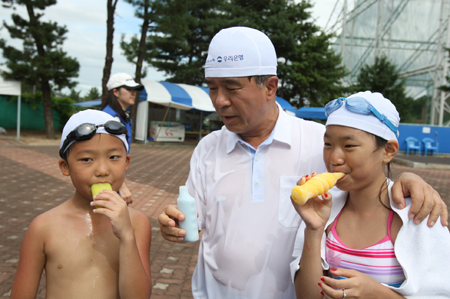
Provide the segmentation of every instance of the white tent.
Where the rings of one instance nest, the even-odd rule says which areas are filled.
[[[5,81],[0,75],[0,95],[3,95],[18,96],[17,109],[17,139],[20,139],[20,119],[21,97],[21,82],[19,81]]]
[[[215,110],[210,98],[208,88],[184,84],[178,84],[162,81],[159,82],[147,79],[142,79],[141,82],[144,85],[145,89],[140,92],[139,101],[137,111],[136,130],[134,138],[135,139],[142,142],[147,142],[148,122],[149,107],[148,102],[154,103],[171,108],[186,110],[196,109],[196,110],[208,112],[214,112]],[[280,97],[276,97],[276,100],[287,113],[295,117],[296,110],[287,101]],[[201,128],[198,136],[201,138]]]
[[[168,107],[184,110],[189,110],[194,109],[202,111],[211,112],[215,111],[209,96],[207,88],[184,84],[178,84],[167,82],[159,82],[147,79],[142,79],[141,82],[144,85],[145,89],[140,93],[137,111],[136,130],[134,139],[143,142],[147,142],[148,120],[149,107],[148,102],[154,103]]]

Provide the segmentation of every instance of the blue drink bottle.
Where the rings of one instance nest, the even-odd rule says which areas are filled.
[[[179,222],[180,228],[185,230],[187,234],[183,237],[185,242],[194,242],[199,240],[199,235],[197,219],[197,212],[196,208],[195,199],[189,195],[188,190],[186,186],[179,186],[179,196],[177,200],[177,204],[178,208],[185,216],[185,220]]]

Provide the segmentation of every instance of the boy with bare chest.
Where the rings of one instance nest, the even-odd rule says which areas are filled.
[[[94,110],[87,110],[78,113],[71,117],[64,128],[62,135],[59,166],[63,175],[70,176],[76,190],[72,198],[60,205],[40,215],[33,220],[28,229],[22,244],[19,263],[10,298],[35,298],[38,288],[41,275],[44,269],[46,274],[46,298],[149,298],[152,290],[149,256],[151,237],[151,228],[149,220],[144,214],[128,207],[116,191],[121,187],[131,158],[127,153],[126,128],[106,113]],[[115,191],[104,190],[92,198],[91,186],[97,183],[109,183]]]

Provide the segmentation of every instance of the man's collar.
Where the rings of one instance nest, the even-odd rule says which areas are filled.
[[[292,119],[282,108],[278,103],[277,104],[279,111],[279,115],[276,126],[274,127],[275,131],[274,140],[291,145],[291,141],[292,135],[291,133]]]
[[[276,103],[279,110],[278,117],[277,121],[274,127],[274,135],[273,139],[286,144],[291,145],[291,119],[278,103]],[[243,139],[236,133],[232,132],[227,129],[227,154],[234,150],[238,142]]]

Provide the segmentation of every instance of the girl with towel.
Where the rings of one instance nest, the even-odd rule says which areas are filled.
[[[328,172],[344,172],[344,177],[337,182],[336,187],[348,192],[348,196],[337,196],[332,202],[330,193],[325,193],[321,198],[315,197],[302,206],[293,204],[303,220],[297,235],[294,248],[295,261],[291,265],[291,272],[295,283],[297,298],[450,298],[450,236],[448,228],[438,224],[433,227],[427,226],[426,221],[417,225],[407,216],[412,199],[406,198],[407,208],[400,210],[391,199],[390,163],[399,150],[398,137],[399,115],[394,105],[381,94],[367,91],[355,94],[347,98],[336,99],[325,105],[325,112],[328,118],[324,138],[324,159]],[[299,184],[303,183],[312,176],[303,177]]]

